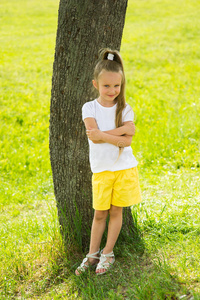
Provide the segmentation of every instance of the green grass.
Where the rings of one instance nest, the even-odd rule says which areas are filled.
[[[51,72],[53,60],[53,50],[55,38],[57,5],[54,1],[48,1],[48,9],[46,12],[46,6],[38,1],[1,1],[0,7],[1,11],[1,68],[0,72],[1,80],[1,139],[0,143],[1,151],[1,157],[0,161],[1,171],[1,181],[3,182],[0,193],[4,195],[2,204],[27,204],[27,198],[29,203],[39,198],[43,199],[43,194],[49,191],[50,169],[48,154],[48,133],[49,107]]]
[[[126,23],[122,48],[122,54],[125,59],[127,71],[128,95],[130,103],[135,107],[138,129],[135,146],[137,152],[141,163],[148,166],[153,162],[162,166],[167,164],[176,168],[183,167],[193,167],[200,166],[200,124],[199,120],[200,110],[199,100],[200,88],[200,63],[198,33],[197,29],[200,25],[200,20],[196,17],[199,10],[199,5],[198,1],[162,1],[131,1],[130,3]],[[153,148],[153,152],[148,150]]]
[[[0,299],[152,299],[200,299],[200,269],[199,265],[200,223],[199,219],[200,207],[200,124],[199,120],[200,110],[199,96],[200,92],[199,19],[200,1],[145,0],[141,1],[129,0],[121,51],[125,64],[127,83],[127,100],[135,110],[137,131],[132,145],[139,163],[143,202],[133,208],[133,213],[142,234],[146,250],[142,256],[127,245],[117,245],[115,251],[117,260],[111,273],[97,278],[92,271],[78,278],[74,276],[74,270],[82,258],[76,251],[70,260],[60,236],[50,168],[48,143],[49,110],[52,67],[53,63],[57,21],[58,1],[48,0],[44,2],[38,1],[13,0],[9,1],[2,0],[0,4],[1,55],[0,76],[1,81],[0,144]]]

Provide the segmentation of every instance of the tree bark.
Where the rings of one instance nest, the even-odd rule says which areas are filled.
[[[69,236],[72,242],[75,241],[84,249],[89,246],[90,231],[93,215],[92,203],[91,174],[88,157],[88,143],[83,122],[81,116],[81,109],[83,104],[88,101],[94,99],[95,95],[91,84],[94,68],[98,55],[99,49],[107,47],[114,49],[120,49],[122,35],[127,5],[127,0],[104,0],[100,1],[90,0],[81,1],[75,0],[61,0],[59,7],[58,26],[53,70],[50,115],[50,155],[54,187],[59,219],[64,240],[69,243]],[[131,221],[130,209],[126,218],[128,223],[132,222]],[[130,231],[130,223],[126,230]]]

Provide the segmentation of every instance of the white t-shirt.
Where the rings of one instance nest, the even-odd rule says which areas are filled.
[[[124,148],[119,158],[119,147],[108,143],[95,144],[88,139],[90,152],[89,157],[91,169],[93,173],[97,173],[108,170],[109,171],[115,171],[127,169],[137,166],[138,163],[133,154],[131,146]],[[85,103],[82,108],[82,118],[83,120],[90,117],[95,119],[97,123],[99,129],[102,131],[112,130],[116,128],[115,123],[115,115],[117,104],[111,107],[103,107],[95,98],[95,100]],[[133,111],[130,105],[127,104],[122,113],[122,122],[133,121],[134,115]]]

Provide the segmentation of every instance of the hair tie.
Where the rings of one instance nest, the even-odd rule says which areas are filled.
[[[108,53],[107,59],[110,60],[112,60],[113,62],[114,58],[114,54]]]

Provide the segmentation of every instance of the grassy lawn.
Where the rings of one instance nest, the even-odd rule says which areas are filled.
[[[57,23],[58,1],[52,0],[43,1],[12,0],[8,1],[2,0],[0,4],[1,18],[0,52],[1,57],[0,74],[1,81],[0,118],[0,291],[0,299],[137,299],[141,300],[188,299],[200,299],[200,220],[200,124],[199,120],[200,110],[200,54],[199,35],[200,21],[199,17],[200,3],[196,0],[187,1],[157,0],[129,0],[121,51],[124,58],[127,81],[127,101],[133,107],[136,117],[137,132],[132,145],[135,154],[139,162],[140,176],[143,198],[142,204],[133,207],[133,215],[142,234],[145,247],[143,255],[133,250],[127,245],[117,245],[115,251],[117,260],[112,272],[100,278],[89,272],[78,278],[74,276],[74,271],[81,257],[77,254],[68,261],[60,236],[50,168],[48,142],[49,113],[51,81]]]

